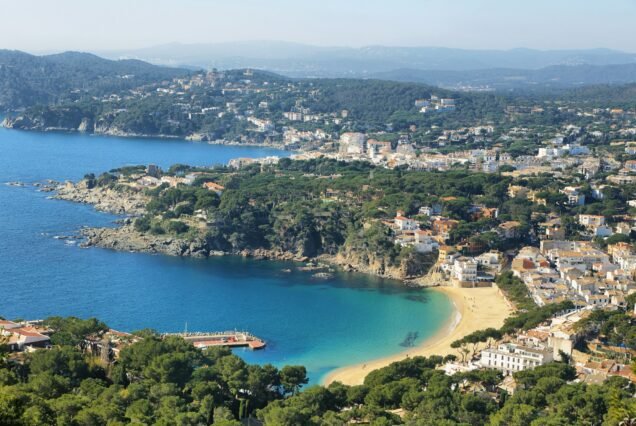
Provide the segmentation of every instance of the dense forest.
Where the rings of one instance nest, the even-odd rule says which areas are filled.
[[[155,66],[141,61],[131,60],[111,61],[86,53],[72,52],[43,56],[36,56],[17,51],[0,50],[0,111],[11,110],[41,104],[55,103],[64,100],[73,100],[85,95],[98,96],[130,89],[159,81],[189,74],[188,70]]]
[[[616,376],[601,385],[574,384],[575,368],[563,363],[554,363],[514,374],[518,389],[512,396],[497,386],[502,380],[501,374],[493,370],[482,370],[448,376],[435,367],[454,357],[413,357],[370,373],[361,386],[350,386],[334,383],[327,387],[313,386],[303,390],[307,380],[305,368],[300,366],[249,365],[226,349],[217,348],[200,351],[179,337],[161,337],[151,330],[142,330],[131,335],[115,359],[105,358],[88,343],[98,341],[109,328],[99,320],[55,317],[45,320],[44,325],[51,328],[53,348],[19,355],[11,354],[0,343],[0,424],[9,426],[44,425],[86,426],[135,424],[239,426],[241,419],[273,426],[343,425],[352,423],[364,423],[377,426],[406,425],[463,425],[534,426],[584,424],[613,426],[635,414],[634,385]]]
[[[405,260],[421,261],[410,248],[394,245],[390,230],[381,221],[393,218],[398,210],[417,218],[419,207],[440,203],[444,215],[459,221],[459,226],[451,232],[451,242],[458,243],[471,238],[479,240],[485,250],[492,248],[505,248],[514,242],[503,240],[491,231],[499,222],[493,219],[475,219],[470,211],[475,204],[500,208],[500,221],[515,220],[520,222],[520,239],[526,238],[532,218],[532,203],[508,198],[506,191],[512,178],[458,170],[442,173],[383,169],[362,162],[346,163],[327,159],[304,161],[281,159],[279,164],[261,168],[257,165],[244,168],[239,171],[224,168],[206,169],[194,185],[174,188],[159,187],[148,192],[152,199],[147,207],[148,214],[136,220],[135,226],[139,231],[153,233],[176,233],[184,238],[201,238],[200,229],[186,225],[194,212],[204,210],[210,224],[204,238],[209,250],[236,252],[262,248],[309,257],[325,254],[334,255],[351,249],[367,262],[378,256],[386,266],[401,266]],[[205,180],[223,184],[225,189],[220,196],[200,187]],[[185,166],[175,166],[167,173],[182,174],[199,170]],[[118,182],[106,179],[103,184],[116,186]],[[426,224],[427,217],[418,217]]]

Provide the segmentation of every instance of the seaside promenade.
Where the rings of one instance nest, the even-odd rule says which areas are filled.
[[[444,292],[453,301],[455,312],[450,320],[439,332],[416,347],[409,349],[398,354],[358,364],[342,367],[331,372],[323,379],[322,384],[326,385],[337,381],[349,385],[358,385],[363,383],[366,376],[372,371],[386,366],[394,362],[402,360],[407,357],[458,354],[456,349],[451,348],[451,343],[460,338],[475,331],[491,327],[498,328],[502,326],[504,321],[512,312],[512,307],[497,287],[485,288],[471,288],[439,287],[434,290]]]

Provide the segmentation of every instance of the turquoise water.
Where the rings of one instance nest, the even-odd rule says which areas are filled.
[[[96,316],[118,329],[133,330],[147,327],[166,332],[182,331],[187,323],[188,330],[246,329],[267,340],[269,346],[263,351],[240,350],[236,353],[253,363],[300,364],[307,366],[313,383],[334,368],[402,351],[400,344],[409,332],[418,332],[417,343],[435,333],[451,315],[452,305],[445,295],[436,292],[404,289],[393,282],[356,274],[338,274],[330,281],[316,281],[307,273],[294,270],[290,274],[282,271],[297,265],[229,257],[201,260],[116,252],[96,248],[84,249],[53,236],[73,233],[82,226],[113,226],[114,216],[96,212],[90,207],[46,198],[48,194],[37,192],[36,188],[5,186],[8,181],[38,182],[47,179],[78,179],[88,172],[97,173],[125,165],[154,163],[166,167],[174,163],[202,165],[225,163],[231,158],[249,156],[286,155],[271,149],[216,146],[179,141],[98,137],[79,135],[18,132],[0,128],[0,308],[0,315],[9,318],[40,318],[52,315]]]

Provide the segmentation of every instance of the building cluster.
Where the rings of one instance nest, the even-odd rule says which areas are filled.
[[[158,166],[151,164],[146,168],[145,173],[140,172],[131,174],[126,176],[119,175],[118,183],[124,185],[137,189],[150,188],[148,189],[156,188],[162,185],[166,185],[171,188],[175,188],[181,185],[191,186],[199,181],[203,181],[199,186],[221,195],[224,189],[223,185],[204,179],[210,174],[205,172],[192,172],[181,175],[172,175],[164,174],[162,170]]]
[[[595,307],[623,308],[626,306],[625,297],[636,290],[636,285],[633,278],[636,271],[636,264],[632,263],[634,258],[632,246],[623,242],[609,247],[611,255],[597,248],[589,241],[543,240],[539,247],[523,247],[512,261],[511,268],[513,274],[524,282],[537,305],[541,306],[551,303],[556,303],[568,300],[580,307],[590,306]]]
[[[6,346],[10,353],[31,352],[42,349],[49,349],[53,346],[51,341],[51,337],[54,331],[44,325],[44,322],[40,320],[28,321],[18,321],[0,320],[0,343]],[[118,357],[121,350],[125,347],[140,340],[140,337],[127,333],[111,329],[95,335],[86,336],[79,346],[84,350],[95,356],[101,356],[106,362],[110,362]]]
[[[439,367],[449,375],[483,368],[500,370],[504,375],[504,379],[498,386],[512,395],[519,387],[512,375],[517,372],[534,368],[555,361],[566,361],[575,367],[577,374],[576,381],[591,384],[598,384],[613,376],[620,377],[636,382],[636,374],[633,370],[631,364],[636,357],[636,350],[628,348],[609,345],[595,339],[587,340],[586,331],[576,324],[584,320],[592,313],[592,306],[567,312],[560,313],[546,323],[514,336],[506,336],[501,341],[492,343],[481,349],[474,359],[466,363],[449,362]]]
[[[431,95],[430,99],[419,99],[415,101],[414,105],[419,109],[420,113],[441,112],[448,111],[452,111],[456,109],[455,99],[449,98],[441,98],[435,95]]]
[[[0,342],[6,345],[11,352],[25,351],[29,352],[37,349],[50,347],[50,337],[51,331],[42,325],[42,321],[34,321],[16,322],[0,319]]]

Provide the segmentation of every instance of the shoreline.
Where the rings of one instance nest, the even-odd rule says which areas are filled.
[[[508,302],[497,287],[493,286],[489,288],[474,288],[436,287],[430,289],[442,292],[450,299],[454,307],[454,311],[448,321],[432,336],[424,341],[416,347],[395,354],[361,363],[341,367],[328,373],[321,379],[320,384],[326,386],[337,381],[347,385],[358,385],[363,384],[365,376],[372,371],[385,367],[394,362],[403,360],[408,357],[437,355],[444,356],[450,354],[457,355],[457,350],[450,347],[451,343],[475,331],[491,327],[499,328],[512,311]]]
[[[0,114],[0,128],[17,131],[39,133],[54,133],[76,135],[82,135],[98,137],[107,137],[144,140],[153,139],[169,141],[180,141],[221,146],[225,146],[255,148],[274,149],[284,151],[302,153],[302,149],[290,149],[283,144],[269,143],[265,143],[261,144],[253,142],[243,143],[236,141],[224,141],[226,142],[191,139],[191,135],[180,136],[176,135],[154,134],[142,134],[123,132],[84,132],[76,129],[68,128],[54,128],[52,127],[40,129],[34,128],[16,128],[5,125],[3,116]]]

